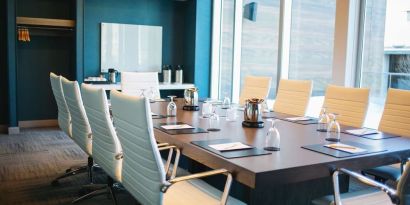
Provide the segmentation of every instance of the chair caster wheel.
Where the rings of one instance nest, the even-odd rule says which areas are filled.
[[[65,173],[68,173],[72,171],[72,169],[70,168],[68,169],[67,170],[66,168]]]
[[[58,180],[55,180],[51,182],[51,185],[54,186],[59,186],[60,185]]]

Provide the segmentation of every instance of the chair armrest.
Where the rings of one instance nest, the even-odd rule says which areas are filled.
[[[176,153],[174,162],[173,167],[173,169],[171,174],[169,177],[171,179],[175,178],[176,176],[178,166],[180,157],[180,152],[179,148],[173,145],[168,145],[170,146],[164,146],[158,147],[159,151],[169,150],[168,157],[167,161],[165,165],[165,169],[167,178],[169,174],[168,174],[171,162],[173,155],[174,150]]]
[[[334,191],[335,203],[336,205],[340,205],[342,204],[340,194],[339,188],[338,177],[339,173],[347,174],[348,175],[352,177],[369,186],[371,186],[377,188],[386,193],[394,204],[398,204],[399,200],[399,198],[397,194],[397,191],[391,188],[384,184],[378,182],[360,174],[343,168],[340,168],[333,172],[333,177],[332,175],[333,181]]]
[[[214,170],[193,174],[189,175],[180,177],[174,178],[168,181],[169,182],[161,187],[161,190],[164,194],[168,189],[169,187],[176,183],[189,180],[202,178],[221,174],[227,175],[227,179],[225,185],[224,191],[221,198],[221,204],[224,205],[226,204],[229,196],[229,193],[232,181],[232,176],[230,172],[228,170],[224,169],[216,169],[218,170]]]
[[[157,143],[157,146],[160,147],[169,146],[169,143]]]

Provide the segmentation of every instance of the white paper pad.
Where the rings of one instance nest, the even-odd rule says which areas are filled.
[[[158,116],[158,114],[156,113],[151,112],[151,116]]]
[[[354,154],[354,153],[358,153],[365,152],[366,150],[361,148],[355,147],[353,146],[340,143],[335,143],[331,144],[328,144],[323,146],[330,148],[335,149],[346,152]]]
[[[287,120],[294,121],[308,121],[312,119],[308,117],[289,117],[291,118],[286,118]]]
[[[163,99],[154,99],[154,102],[165,102],[167,100]]]
[[[376,134],[380,133],[376,130],[364,128],[360,129],[357,129],[347,130],[344,132],[351,134],[360,136],[365,135]]]
[[[251,146],[244,144],[240,142],[234,142],[230,143],[226,143],[220,144],[207,145],[214,149],[218,150],[219,151],[226,151],[233,150],[244,149],[248,149],[252,148]]]
[[[187,124],[179,124],[177,125],[165,125],[161,126],[163,129],[170,130],[187,129],[191,129],[195,128]]]

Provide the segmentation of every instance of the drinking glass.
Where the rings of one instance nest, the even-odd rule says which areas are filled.
[[[231,107],[227,109],[226,112],[226,121],[236,121],[238,116],[237,112],[237,108],[235,108]]]
[[[212,104],[208,102],[204,102],[202,105],[202,117],[206,118],[210,117],[211,113],[212,115],[213,106]]]
[[[268,151],[279,151],[280,149],[280,134],[275,125],[276,121],[277,120],[270,119],[266,120],[271,122],[271,126],[269,129],[265,139],[265,145],[264,149]]]
[[[269,107],[267,101],[268,100],[264,100],[262,103],[261,108],[262,108],[262,112],[264,113],[268,113],[269,111]]]
[[[334,113],[333,114],[329,114],[331,120],[327,128],[327,132],[326,139],[327,141],[338,142],[340,141],[340,126],[337,120],[337,118],[338,114]]]
[[[145,94],[146,89],[140,89],[141,91],[140,97],[146,97]]]
[[[175,96],[168,96],[170,99],[170,101],[167,106],[167,116],[170,117],[175,117],[177,113],[177,106],[173,100]]]
[[[222,130],[220,128],[220,122],[219,115],[214,112],[214,113],[211,114],[209,118],[209,128],[206,130],[211,131],[218,131]]]
[[[330,121],[329,118],[328,114],[326,112],[326,107],[323,107],[321,110],[320,115],[318,120],[317,131],[323,132],[327,132],[327,128],[329,124]]]
[[[224,97],[222,105],[222,109],[229,109],[231,104],[230,98],[226,96],[227,97]]]

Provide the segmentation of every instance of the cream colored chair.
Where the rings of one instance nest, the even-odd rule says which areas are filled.
[[[118,136],[123,149],[123,158],[122,183],[126,190],[142,204],[176,204],[180,205],[187,204],[227,204],[244,204],[234,198],[228,197],[232,178],[231,174],[226,169],[221,169],[185,176],[173,178],[169,180],[166,179],[166,172],[155,140],[150,108],[148,100],[140,97],[127,95],[114,90],[111,90],[111,101],[114,120],[116,127]],[[209,185],[197,179],[217,174],[223,174],[227,175],[227,180],[224,192],[222,193]]]
[[[240,95],[239,102],[240,105],[244,105],[246,100],[249,99],[253,98],[266,99],[269,94],[269,93],[271,86],[271,77],[264,77],[250,76],[246,76],[245,79],[243,87]]]
[[[310,98],[312,91],[312,85],[313,85],[312,81],[306,80],[289,80],[281,79],[279,85],[275,102],[273,108],[274,111],[276,112],[299,116],[304,116],[309,103]]]
[[[383,113],[379,126],[379,131],[380,131],[404,137],[410,137],[410,91],[406,90],[394,89],[389,89],[387,95]],[[401,164],[397,164],[390,166],[383,166],[370,169],[364,171],[364,173],[375,176],[377,180],[384,182],[384,181],[389,180],[398,181],[401,175],[402,169]]]
[[[326,107],[328,113],[336,113],[339,115],[337,119],[340,124],[349,126],[358,127],[362,127],[365,119],[368,107],[369,99],[369,89],[365,88],[348,88],[339,86],[329,85],[326,90],[325,98],[324,103],[324,107]]]
[[[156,72],[121,72],[121,86],[122,92],[123,92],[130,95],[141,96],[142,94],[147,97],[154,99],[159,99],[160,97],[159,86],[158,73]],[[153,96],[151,98],[151,96],[153,92]]]

